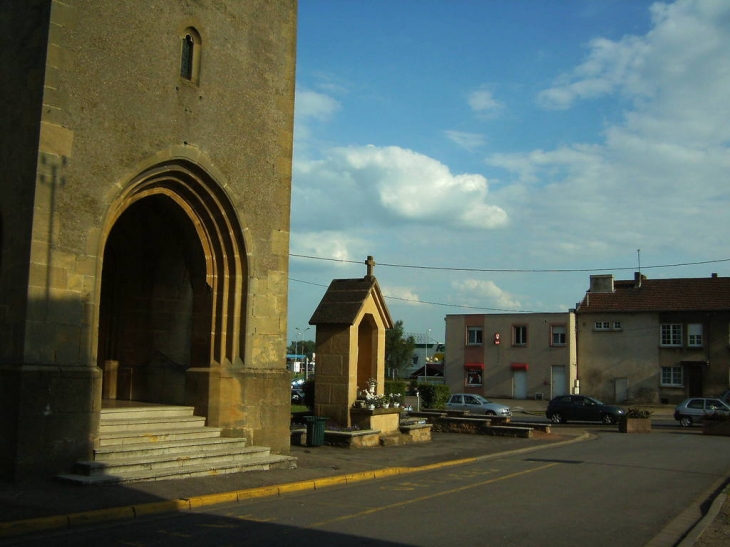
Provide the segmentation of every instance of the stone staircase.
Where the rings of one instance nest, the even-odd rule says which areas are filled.
[[[205,417],[194,416],[192,407],[185,407],[161,405],[145,405],[101,409],[99,448],[94,451],[94,461],[77,462],[72,473],[58,476],[61,480],[90,485],[114,484],[205,476],[280,468],[296,468],[296,458],[271,454],[268,447],[247,447],[244,439],[221,437],[219,428],[205,427]]]

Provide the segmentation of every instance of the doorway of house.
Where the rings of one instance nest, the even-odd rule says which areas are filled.
[[[527,399],[527,370],[513,370],[513,397],[516,399]]]
[[[617,403],[622,403],[628,400],[628,378],[616,378],[614,381],[614,401]]]

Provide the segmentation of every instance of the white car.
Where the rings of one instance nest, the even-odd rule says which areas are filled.
[[[730,415],[730,406],[718,398],[700,397],[692,397],[682,402],[675,408],[674,417],[684,427],[690,427],[694,421],[700,423],[705,415],[717,413],[719,414]]]
[[[484,414],[492,416],[502,416],[511,417],[512,413],[510,408],[501,404],[492,402],[479,395],[469,394],[452,394],[446,404],[447,410],[466,410],[475,414]]]

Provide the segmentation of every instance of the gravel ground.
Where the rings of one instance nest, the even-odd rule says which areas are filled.
[[[711,525],[704,531],[693,547],[726,547],[730,546],[730,494],[726,499],[721,509]],[[728,487],[725,492],[730,493],[730,487]]]

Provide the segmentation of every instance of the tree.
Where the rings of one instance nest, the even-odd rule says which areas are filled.
[[[404,337],[403,326],[403,322],[398,319],[392,329],[386,329],[385,354],[386,367],[390,371],[397,370],[397,376],[401,377],[405,375],[405,370],[412,362],[412,358],[416,343],[413,336]]]
[[[293,340],[287,348],[287,354],[294,354],[305,355],[309,357],[315,352],[316,348],[315,341],[311,340]]]

